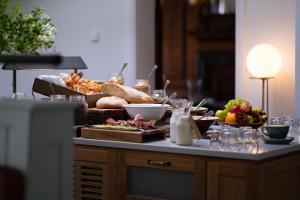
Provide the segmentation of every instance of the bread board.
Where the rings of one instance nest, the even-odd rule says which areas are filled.
[[[102,129],[90,127],[86,127],[81,129],[81,138],[92,139],[106,140],[121,141],[128,142],[141,143],[154,140],[160,140],[165,139],[166,133],[166,129],[154,129],[143,131],[138,130],[136,131],[115,130],[106,129]]]

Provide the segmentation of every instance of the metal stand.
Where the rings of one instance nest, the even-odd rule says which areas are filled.
[[[17,85],[16,84],[17,80],[15,79],[17,79],[17,75],[16,70],[13,70],[13,81],[12,85],[13,89],[13,94],[16,93],[17,89]]]
[[[262,80],[262,110],[264,110],[268,116],[269,112],[269,79],[274,77],[257,78],[255,77],[249,77],[252,79],[258,79]],[[266,111],[265,109],[266,107]]]
[[[269,86],[268,81],[269,78],[260,78],[262,81],[262,108],[265,112],[266,111],[267,114],[269,113],[269,94],[268,96],[269,91],[268,84]],[[266,96],[266,103],[265,101],[265,94]],[[266,110],[265,109],[265,102],[266,104]],[[266,93],[265,91],[266,88]]]

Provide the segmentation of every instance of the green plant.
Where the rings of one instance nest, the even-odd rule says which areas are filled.
[[[21,6],[17,3],[13,4],[11,8],[9,7],[8,0],[1,0],[0,3],[0,53],[23,54],[37,54],[40,49],[46,49],[50,48],[54,45],[54,41],[56,33],[56,30],[54,26],[50,17],[44,13],[44,7],[38,6],[28,14],[25,14]]]

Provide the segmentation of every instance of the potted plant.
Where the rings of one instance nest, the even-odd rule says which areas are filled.
[[[23,10],[21,5],[17,3],[12,4],[10,8],[8,0],[0,0],[0,54],[38,54],[39,50],[43,49],[47,49],[53,47],[54,43],[55,36],[57,31],[52,22],[50,17],[44,13],[44,8],[40,6],[35,7],[30,13],[31,14],[26,14]]]

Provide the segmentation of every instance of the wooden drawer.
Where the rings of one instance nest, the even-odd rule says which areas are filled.
[[[149,152],[127,152],[125,156],[125,161],[127,166],[136,166],[152,168],[156,168],[173,170],[182,171],[192,172],[195,171],[196,166],[196,162],[195,158],[189,158],[189,157],[170,154],[157,153]]]
[[[79,160],[95,162],[100,162],[104,163],[108,162],[109,156],[109,151],[97,149],[92,147],[86,147],[76,146],[75,151],[75,160]]]

